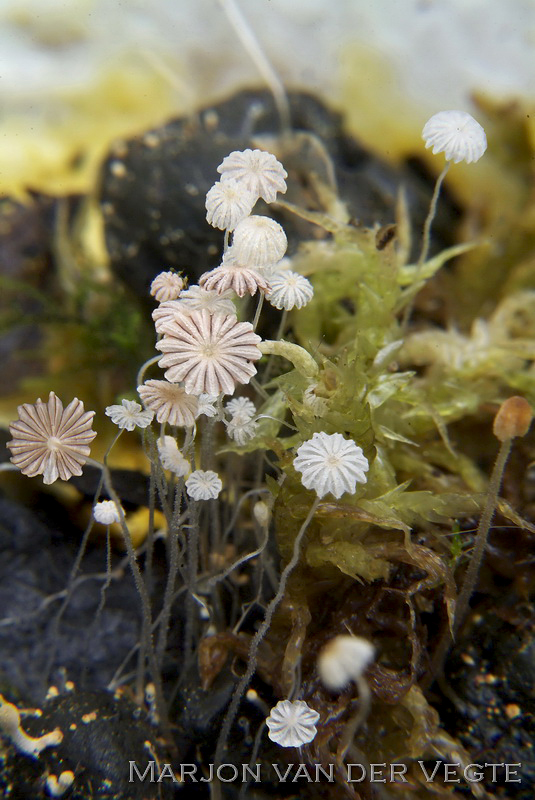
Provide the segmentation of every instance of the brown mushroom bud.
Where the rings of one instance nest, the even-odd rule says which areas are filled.
[[[518,396],[513,396],[504,401],[497,412],[493,425],[493,432],[497,439],[502,442],[506,441],[515,437],[521,437],[525,436],[529,429],[533,415],[532,409],[528,402],[522,397]]]

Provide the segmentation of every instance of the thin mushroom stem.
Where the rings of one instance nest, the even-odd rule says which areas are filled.
[[[486,545],[491,522],[496,506],[505,467],[511,450],[512,440],[516,437],[524,437],[529,430],[533,415],[531,407],[525,398],[513,395],[503,402],[498,410],[493,423],[493,433],[501,443],[491,476],[485,506],[477,529],[474,549],[458,597],[452,631],[446,630],[440,640],[432,662],[430,680],[434,677],[440,679],[442,675],[443,665],[453,638],[459,629],[466,615],[470,599],[476,584]]]
[[[153,365],[156,364],[161,357],[161,354],[158,355],[150,358],[144,364],[143,363],[138,371],[136,378],[136,386],[140,386],[143,384],[146,371]]]
[[[93,517],[91,517],[82,537],[81,543],[73,565],[70,571],[65,598],[54,620],[51,637],[52,642],[59,641],[58,635],[60,622],[71,601],[75,585],[75,580],[81,565],[94,524]],[[102,473],[102,464],[89,458],[85,462],[94,466],[100,470],[101,474],[95,495],[95,502],[99,498],[104,481]],[[49,675],[52,668],[56,652],[56,648],[51,645],[45,670],[45,675]],[[104,464],[106,464],[109,454],[124,430],[120,429],[116,434],[106,451],[103,457]]]
[[[436,181],[429,209],[424,225],[423,231],[421,252],[417,264],[417,275],[427,258],[430,242],[430,234],[432,223],[436,213],[436,207],[442,184],[448,172],[451,163],[447,161],[445,166]]]
[[[454,624],[454,634],[457,632],[465,617],[470,599],[476,584],[488,537],[491,522],[495,511],[503,474],[512,446],[512,438],[502,441],[490,480],[485,507],[479,523],[476,535],[475,544],[472,554],[457,601]]]
[[[287,323],[288,319],[288,310],[284,309],[280,320],[278,329],[275,338],[277,341],[281,339],[286,328]],[[268,383],[273,368],[274,362],[274,356],[275,355],[271,354],[268,359],[266,367],[264,372],[262,376],[262,381],[264,385]]]
[[[316,497],[305,520],[301,526],[294,541],[292,557],[281,574],[278,590],[266,609],[264,620],[258,629],[251,642],[248,654],[248,665],[247,669],[236,687],[219,735],[214,760],[216,767],[220,765],[226,743],[233,723],[238,711],[239,705],[256,669],[256,661],[259,648],[269,629],[274,614],[283,598],[287,583],[290,576],[299,561],[301,545],[304,535],[319,505],[320,498]]]
[[[448,172],[451,163],[447,161],[445,166],[436,181],[427,216],[424,225],[422,237],[422,248],[416,265],[415,278],[415,283],[419,279],[423,264],[425,263],[429,251],[431,226],[436,213],[438,199],[443,182]],[[402,323],[402,330],[406,331],[407,326],[414,307],[415,298],[413,297],[407,306],[404,313]]]
[[[352,745],[354,737],[357,731],[367,718],[371,705],[371,693],[369,685],[364,676],[358,676],[355,680],[359,694],[359,700],[357,710],[350,718],[342,732],[337,752],[337,763],[341,765],[350,746]]]
[[[454,639],[465,617],[469,606],[469,602],[476,584],[484,554],[491,522],[495,511],[505,466],[511,450],[512,437],[502,442],[491,476],[485,506],[477,530],[473,552],[457,600],[452,632],[447,628],[442,635],[432,661],[432,674],[437,678],[441,676],[445,660]]]
[[[256,310],[252,325],[253,325],[253,331],[256,331],[258,324],[263,305],[265,295],[263,291],[259,291],[259,296]]]
[[[129,565],[133,576],[135,585],[141,602],[142,618],[142,639],[152,679],[155,686],[157,712],[162,724],[162,729],[170,748],[174,750],[173,738],[166,709],[162,683],[155,651],[152,633],[152,612],[150,599],[141,573],[136,554],[126,522],[123,509],[118,496],[114,489],[109,468],[106,463],[101,464],[88,457],[87,462],[101,469],[104,487],[108,495],[116,507],[127,553]]]

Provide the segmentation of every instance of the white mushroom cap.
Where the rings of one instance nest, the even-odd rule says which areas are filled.
[[[328,642],[319,655],[317,664],[320,677],[325,687],[335,692],[341,690],[351,681],[360,679],[366,669],[373,660],[375,655],[375,648],[369,641],[361,637],[349,635],[339,635]]]
[[[312,741],[315,737],[317,732],[316,723],[321,715],[309,706],[306,702],[298,700],[294,701],[282,700],[277,703],[266,720],[266,724],[269,730],[268,737],[273,741],[283,747],[299,747]]]
[[[218,167],[217,171],[221,174],[221,181],[234,180],[246,190],[254,194],[256,198],[261,197],[268,203],[275,202],[277,192],[285,193],[287,189],[285,180],[287,173],[282,165],[273,154],[257,149],[246,149],[242,151],[234,151],[229,154]]]
[[[179,296],[184,286],[184,281],[179,275],[171,271],[166,271],[158,274],[151,283],[150,289],[150,293],[159,303],[177,299]]]
[[[232,255],[237,263],[251,267],[268,267],[280,261],[286,252],[287,246],[287,238],[282,226],[267,216],[252,215],[241,221],[236,227],[234,231],[232,246]]]
[[[207,193],[205,206],[207,211],[206,217],[209,224],[219,229],[232,231],[238,223],[249,215],[259,196],[246,188],[236,180],[228,179],[228,180],[216,182]]]
[[[422,137],[426,144],[426,148],[432,147],[433,154],[444,152],[446,160],[456,163],[463,161],[469,163],[478,161],[487,149],[487,141],[484,129],[471,115],[464,111],[454,110],[438,112],[429,119],[423,128]]]

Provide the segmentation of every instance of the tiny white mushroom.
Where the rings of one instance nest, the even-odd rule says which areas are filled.
[[[271,514],[269,506],[265,502],[260,500],[261,501],[257,501],[253,507],[253,515],[258,524],[265,529],[269,525]]]
[[[211,470],[195,470],[185,482],[187,495],[196,501],[202,501],[217,498],[222,488],[222,482],[217,473]]]
[[[179,477],[187,475],[191,470],[190,463],[183,455],[179,449],[176,440],[167,434],[157,440],[157,447],[160,460],[163,468],[172,472]]]
[[[375,648],[369,641],[361,637],[350,635],[339,635],[330,640],[320,653],[318,659],[318,671],[323,684],[332,691],[339,691],[343,689],[353,680],[358,681],[375,656]]]
[[[314,292],[312,285],[306,278],[298,273],[286,269],[272,274],[269,281],[271,288],[267,295],[268,302],[276,308],[290,310],[295,307],[299,309],[306,305],[312,299]]]
[[[448,110],[436,113],[425,124],[422,133],[427,148],[432,147],[433,154],[444,152],[447,161],[472,163],[478,161],[487,149],[487,141],[484,129],[468,112],[457,110]]]
[[[251,215],[240,222],[235,228],[232,243],[232,254],[237,263],[257,268],[269,267],[282,260],[287,248],[287,237],[281,225],[269,217],[257,215]]]
[[[229,179],[224,181],[216,182],[207,193],[206,199],[207,221],[211,225],[222,230],[232,231],[238,223],[250,214],[258,196],[256,193],[245,188],[237,180]]]
[[[131,432],[137,427],[142,428],[146,428],[152,421],[154,414],[151,410],[143,410],[142,406],[138,403],[127,399],[123,399],[120,404],[110,405],[105,410],[105,414],[121,429],[125,429]]]
[[[308,706],[306,702],[298,700],[294,701],[282,700],[274,706],[266,720],[266,724],[269,730],[268,737],[273,741],[283,747],[298,747],[310,742],[315,738],[317,731],[315,724],[319,718],[320,714]]]
[[[359,696],[359,702],[355,712],[349,718],[340,736],[338,755],[342,759],[353,741],[355,733],[367,717],[371,707],[371,691],[364,674],[365,670],[373,660],[375,655],[375,649],[369,641],[361,637],[350,635],[339,635],[328,642],[321,652],[318,658],[318,672],[323,683],[330,691],[342,691],[352,680],[357,685]]]
[[[287,173],[283,166],[273,154],[257,149],[252,150],[248,148],[243,151],[234,151],[229,154],[218,167],[217,171],[221,174],[221,181],[234,180],[247,191],[252,193],[257,197],[261,197],[268,203],[275,202],[277,192],[285,193],[287,189],[285,180]]]
[[[444,152],[446,160],[446,164],[436,181],[428,214],[425,221],[422,238],[422,248],[417,264],[417,276],[419,278],[421,267],[426,260],[429,248],[431,226],[435,215],[437,203],[441,187],[449,168],[451,162],[456,163],[463,161],[470,163],[478,161],[487,149],[487,141],[484,129],[471,115],[464,111],[454,110],[449,110],[436,113],[426,123],[422,131],[422,137],[426,144],[426,148],[432,147],[433,154]],[[405,326],[412,310],[412,303],[406,309],[404,320]]]
[[[151,284],[150,293],[159,303],[170,301],[178,298],[184,286],[184,281],[179,275],[170,271],[159,273],[154,279]]]
[[[231,439],[235,441],[238,446],[243,446],[248,442],[255,437],[258,425],[256,421],[250,418],[245,414],[238,413],[233,416],[226,426],[227,434]]]
[[[119,510],[113,500],[103,500],[95,504],[93,508],[93,516],[96,521],[101,524],[108,525],[115,523],[119,523],[121,519]]]
[[[331,492],[337,500],[346,492],[354,494],[356,490],[356,483],[367,483],[366,473],[369,468],[369,464],[360,447],[352,440],[347,440],[340,433],[329,434],[322,432],[317,432],[299,447],[293,463],[296,470],[302,473],[301,481],[305,488],[314,490],[320,498]]]

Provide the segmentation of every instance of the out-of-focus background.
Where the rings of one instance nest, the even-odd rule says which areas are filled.
[[[118,136],[131,135],[243,87],[261,83],[256,67],[242,48],[218,0],[20,0],[0,0],[0,193],[22,196],[28,188],[58,194],[87,189],[110,142]],[[429,115],[443,108],[473,109],[472,97],[478,95],[501,103],[535,99],[535,4],[533,0],[271,0],[242,0],[241,6],[271,62],[287,86],[311,89],[345,112],[350,130],[384,158],[395,158],[418,147],[421,127]],[[535,139],[533,115],[529,130]]]

